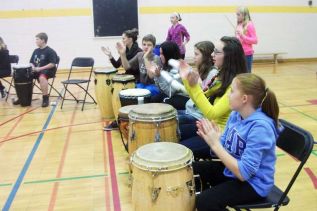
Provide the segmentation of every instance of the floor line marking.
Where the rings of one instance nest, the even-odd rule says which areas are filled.
[[[12,121],[17,118],[19,118],[19,117],[31,112],[39,108],[40,107],[36,107],[34,108],[28,109],[24,112],[23,112],[20,114],[5,121],[1,123],[0,122],[0,126],[1,126],[7,123]]]
[[[11,191],[8,197],[2,210],[3,211],[8,211],[10,208],[18,190],[31,163],[44,135],[45,130],[48,126],[51,120],[56,109],[56,105],[54,106],[52,106],[52,108],[46,121],[43,127],[42,131],[39,135],[27,159]]]
[[[71,135],[72,131],[73,128],[71,127],[70,126],[67,132],[66,140],[64,145],[60,162],[56,176],[56,178],[60,178],[62,174],[67,153]],[[53,190],[51,194],[48,210],[54,210],[55,205],[57,197],[58,190],[59,186],[59,182],[55,182],[53,188]],[[77,107],[77,103],[76,106],[72,114],[70,123],[73,124],[74,122],[78,106]]]
[[[24,185],[35,184],[50,183],[58,181],[61,182],[65,181],[69,181],[85,179],[90,179],[102,177],[109,177],[109,174],[107,173],[104,174],[88,175],[83,176],[69,177],[54,178],[50,179],[39,180],[27,181],[23,182]],[[4,184],[0,184],[0,187],[12,186],[14,184],[12,183],[2,183]],[[116,175],[121,176],[125,176],[129,175],[129,172],[120,172]]]
[[[44,130],[45,132],[48,131],[55,130],[68,127],[80,126],[90,124],[95,124],[100,122],[91,122],[89,123],[82,123],[70,125],[66,125],[52,128],[46,129]],[[40,131],[36,131],[24,134],[21,135],[8,138],[2,141],[0,141],[0,144],[4,142],[10,141],[16,139],[27,136],[39,133],[41,133],[43,130]]]
[[[12,128],[10,130],[5,136],[4,139],[5,139],[9,138],[12,133],[21,121],[23,119],[24,115],[21,115],[18,119],[14,124]],[[1,142],[0,142],[0,147],[5,143]]]
[[[317,179],[316,175],[314,175],[313,171],[309,168],[304,168],[304,169],[310,178],[313,184],[315,189],[317,189]]]
[[[108,148],[109,160],[110,173],[112,190],[113,196],[114,211],[121,211],[120,196],[119,197],[118,185],[117,181],[115,164],[114,157],[112,142],[111,131],[106,131]]]
[[[104,179],[104,183],[105,199],[105,210],[111,210],[110,194],[109,187],[109,177],[105,177]],[[102,139],[103,153],[104,171],[105,173],[108,172],[107,157],[109,157],[107,153],[107,150],[106,139],[104,131],[102,131]],[[103,124],[103,128],[105,126],[104,122]],[[107,125],[107,122],[106,123]]]

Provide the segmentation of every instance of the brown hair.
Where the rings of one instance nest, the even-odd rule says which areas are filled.
[[[203,80],[207,78],[208,74],[214,65],[213,59],[212,59],[211,55],[213,52],[215,47],[213,43],[209,41],[202,41],[197,43],[193,46],[195,47],[201,52],[202,56],[202,60],[201,64],[198,65],[198,69],[201,79]]]
[[[134,28],[133,29],[124,31],[123,34],[124,34],[127,36],[125,37],[132,38],[134,44],[134,41],[135,43],[138,37],[138,29]]]
[[[146,35],[145,35],[142,40],[143,43],[143,41],[147,42],[151,42],[153,45],[154,48],[156,44],[156,39],[154,35],[150,34]]]
[[[263,112],[268,116],[272,118],[275,122],[276,126],[278,126],[279,107],[277,101],[276,97],[273,91],[266,87],[265,81],[260,77],[254,74],[250,73],[244,73],[236,76],[235,79],[238,80],[238,86],[240,90],[244,93],[253,97],[253,104],[254,108],[258,108],[261,107]]]
[[[45,41],[46,44],[48,40],[48,37],[46,33],[42,32],[40,33],[38,33],[35,37]]]

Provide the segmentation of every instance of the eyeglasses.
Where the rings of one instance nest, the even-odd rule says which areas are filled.
[[[219,49],[214,48],[214,54],[217,55],[225,53],[224,52],[217,50]]]

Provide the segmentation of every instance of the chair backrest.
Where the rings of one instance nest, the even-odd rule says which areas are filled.
[[[15,63],[16,65],[19,61],[19,56],[17,55],[9,55],[10,64],[11,63]]]
[[[94,59],[89,57],[76,57],[72,62],[72,66],[77,67],[93,67],[94,65]]]
[[[60,58],[61,57],[57,56],[56,63],[56,68],[57,70],[60,62]]]
[[[280,122],[284,129],[275,143],[278,147],[298,160],[300,163],[291,179],[278,203],[278,206],[282,204],[283,201],[287,195],[303,167],[310,155],[312,151],[314,143],[314,140],[310,132],[307,131],[293,124],[281,119]]]
[[[73,71],[73,67],[83,67],[90,68],[89,78],[88,79],[90,80],[92,73],[92,72],[94,65],[94,59],[90,57],[77,57],[73,59],[69,73],[68,77],[68,81],[70,79]]]

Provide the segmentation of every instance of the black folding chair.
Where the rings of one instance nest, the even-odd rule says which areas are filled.
[[[56,67],[56,72],[54,76],[48,79],[48,85],[50,87],[48,93],[49,96],[51,96],[51,91],[54,90],[57,94],[57,98],[58,96],[62,97],[61,93],[54,87],[54,82],[56,77],[56,73],[57,73],[60,60],[60,58],[61,57],[57,56]],[[33,82],[33,88],[34,86],[38,89],[41,90],[41,88],[36,83],[37,80],[35,78]],[[33,92],[33,94],[43,94],[38,92],[37,92]],[[52,79],[51,82],[49,79]]]
[[[274,208],[275,211],[279,209],[280,207],[288,204],[290,200],[288,196],[287,196],[290,190],[311,153],[313,148],[314,141],[311,133],[295,125],[284,120],[280,120],[280,123],[285,127],[284,131],[280,135],[277,141],[276,145],[281,149],[300,162],[295,172],[287,186],[285,190],[283,191],[276,186],[274,186],[268,196],[263,200],[250,203],[232,206],[236,210],[247,210],[263,208]]]
[[[6,100],[7,102],[7,98],[8,99],[11,88],[12,87],[14,87],[13,83],[13,79],[12,74],[11,74],[6,77],[10,77],[12,78],[8,80],[4,78],[2,78],[3,80],[4,81],[9,84],[9,87],[7,93]],[[18,64],[19,60],[19,56],[17,55],[9,55],[9,59],[11,64]]]
[[[89,86],[94,65],[94,60],[93,58],[85,57],[76,57],[72,62],[70,70],[68,75],[68,79],[64,81],[60,82],[63,84],[65,91],[64,89],[64,94],[62,98],[61,109],[62,109],[64,101],[65,100],[74,100],[78,103],[83,102],[82,108],[81,110],[83,111],[86,100],[87,95],[94,101],[92,102],[86,102],[88,103],[92,103],[97,104],[95,100],[89,93]],[[85,68],[89,68],[89,77],[86,79],[78,79],[72,78],[72,74],[78,70],[78,67],[82,69],[83,67]],[[82,100],[77,99],[75,96],[68,88],[69,85],[75,85],[82,89],[85,92],[84,99]],[[66,94],[67,91],[73,98],[74,99],[67,99],[65,98]],[[87,83],[86,87],[82,86]]]

